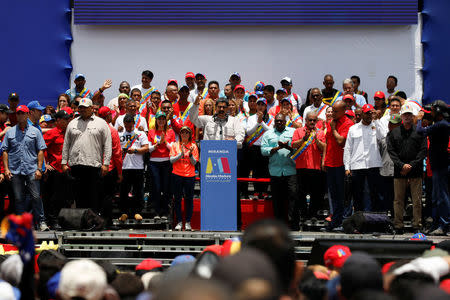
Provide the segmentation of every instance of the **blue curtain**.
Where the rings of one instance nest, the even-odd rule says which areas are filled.
[[[449,16],[450,8],[450,1],[446,0],[424,0],[423,9],[423,24],[422,39],[424,54],[424,66],[423,70],[424,88],[424,96],[423,103],[430,103],[437,99],[444,100],[448,105],[450,100],[447,88],[449,77],[447,77],[450,69],[450,60],[449,56],[450,52],[450,20]]]
[[[72,68],[70,56],[70,46],[72,41],[70,0],[47,0],[43,1],[27,0],[9,0],[0,2],[0,28],[3,28],[2,33],[0,64],[0,103],[7,103],[8,93],[15,92],[19,94],[21,104],[26,104],[30,101],[37,100],[43,105],[56,105],[58,94],[63,93],[69,86],[69,79]]]

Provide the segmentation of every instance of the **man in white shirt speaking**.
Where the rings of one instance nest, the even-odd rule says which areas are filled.
[[[371,195],[375,195],[375,199],[371,199],[371,211],[377,211],[381,206],[379,193],[380,189],[380,178],[379,169],[382,165],[382,162],[377,140],[382,138],[380,131],[373,122],[373,117],[374,107],[370,104],[365,104],[362,108],[362,121],[350,127],[347,138],[344,150],[344,163],[346,176],[352,176],[352,192],[355,211],[360,211],[364,210],[363,201],[363,192],[366,179],[368,182],[369,190]]]

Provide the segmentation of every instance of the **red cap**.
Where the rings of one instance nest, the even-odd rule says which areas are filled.
[[[212,252],[218,255],[219,256],[223,256],[223,249],[222,245],[217,245],[213,244],[215,245],[210,245],[204,248],[204,251],[203,249],[202,253],[208,251]]]
[[[347,99],[352,99],[350,100],[354,101],[354,99],[353,95],[349,94],[347,94],[343,96],[342,100],[345,101]]]
[[[372,111],[374,109],[373,105],[369,104],[364,104],[366,105],[363,105],[362,109],[363,113],[366,113]]]
[[[393,261],[389,262],[383,265],[382,269],[382,273],[383,275],[389,272],[389,271],[393,264],[394,266],[395,262],[396,261]]]
[[[329,280],[330,279],[328,275],[322,272],[318,271],[314,271],[313,273],[317,279]]]
[[[236,85],[234,89],[235,92],[237,89],[243,89],[245,92],[245,87],[242,85]]]
[[[381,91],[377,91],[374,95],[374,99],[376,98],[385,99],[385,94]]]
[[[111,114],[112,114],[112,112],[108,107],[104,106],[100,108],[99,107],[98,114],[101,118],[104,118]]]
[[[324,257],[325,266],[329,267],[332,266],[336,268],[342,268],[347,258],[351,256],[351,252],[349,248],[347,246],[339,245],[335,245],[331,247],[325,252]]]
[[[185,74],[185,78],[195,78],[195,74],[192,72],[188,72]]]
[[[73,114],[73,110],[69,107],[65,107],[60,109],[63,110],[67,112],[68,114],[72,115]]]
[[[16,108],[16,112],[18,112],[21,111],[19,112],[29,113],[29,110],[27,106],[25,105],[21,105]]]
[[[355,113],[351,110],[346,110],[345,113],[347,116],[352,117],[356,117]]]
[[[169,85],[169,84],[174,82],[178,87],[178,83],[176,79],[169,79],[167,85]]]
[[[136,266],[135,270],[144,270],[149,271],[158,268],[162,268],[162,266],[161,262],[158,261],[153,259],[146,259]]]
[[[439,287],[443,290],[449,294],[450,294],[450,279],[446,279],[442,281],[441,282]]]

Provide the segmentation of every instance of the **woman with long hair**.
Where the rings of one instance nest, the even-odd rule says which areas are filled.
[[[213,116],[215,112],[215,101],[210,98],[206,98],[204,104],[204,111],[203,115],[208,115]],[[198,142],[199,141],[203,139],[203,129],[199,128],[196,128],[195,133],[195,138]]]
[[[181,201],[184,194],[185,220],[185,230],[188,231],[192,230],[190,223],[193,211],[193,201],[195,181],[195,166],[199,159],[199,154],[197,146],[192,140],[192,130],[187,126],[183,126],[180,130],[180,140],[172,145],[170,153],[170,160],[173,169],[172,174],[172,182],[175,204],[176,222],[177,224],[174,230],[181,230],[183,226],[182,221]]]
[[[70,98],[68,94],[63,93],[58,96],[58,100],[57,105],[56,112],[60,111],[61,109],[65,107],[69,107],[70,105]]]
[[[170,148],[173,142],[175,142],[175,134],[173,130],[168,127],[167,117],[164,112],[158,111],[155,117],[155,128],[150,130],[148,134],[148,139],[151,144],[149,147],[150,157],[150,163],[149,165],[152,179],[151,192],[151,200],[155,212],[154,221],[167,221],[169,210],[169,197],[170,175],[172,171],[172,167],[170,161]]]

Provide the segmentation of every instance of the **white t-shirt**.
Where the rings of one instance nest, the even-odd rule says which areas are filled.
[[[147,136],[144,132],[136,130],[132,132],[127,132],[125,131],[119,132],[120,141],[122,149],[126,148],[131,143],[130,149],[137,149],[149,144]],[[127,153],[124,157],[123,162],[123,169],[144,169],[144,165],[143,154],[131,154]],[[132,142],[129,142],[135,134],[136,135]]]
[[[145,118],[141,116],[139,116],[139,122],[137,118],[138,115],[136,115],[135,120],[135,128],[139,128],[141,126],[143,127],[143,131],[148,132],[148,126]],[[126,114],[124,115],[120,115],[116,120],[114,127],[118,130],[119,127],[123,127],[124,129],[124,123],[123,121]]]
[[[198,94],[198,90],[196,89],[192,90],[191,90],[189,95],[188,100],[190,103],[194,103],[196,98],[197,98]],[[203,92],[205,92],[206,89],[207,91],[207,87],[205,87]]]
[[[149,87],[151,88],[146,89],[142,87],[142,84],[139,84],[134,86],[130,89],[133,90],[135,88],[139,89],[141,91],[142,99],[144,99],[144,95],[150,90],[156,90],[156,88],[152,86]]]
[[[309,112],[312,111],[319,113],[318,118],[318,119],[325,120],[326,120],[326,108],[329,106],[323,103],[318,107],[320,108],[315,107],[313,103],[312,105],[306,107],[303,114],[303,120],[306,120],[306,117]]]

